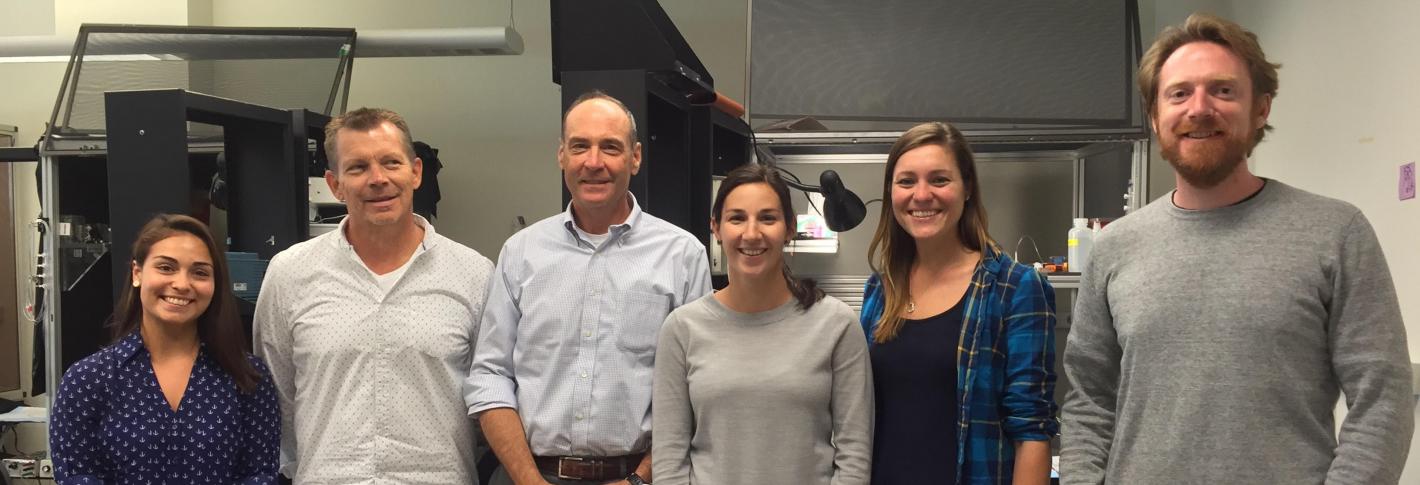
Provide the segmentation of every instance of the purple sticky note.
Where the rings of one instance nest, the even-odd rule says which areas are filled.
[[[1416,195],[1416,162],[1411,162],[1400,166],[1399,189],[1399,200],[1413,199]]]

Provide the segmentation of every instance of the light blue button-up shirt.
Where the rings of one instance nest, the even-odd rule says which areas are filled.
[[[650,449],[652,381],[657,335],[670,310],[699,298],[712,290],[705,246],[688,232],[642,211],[633,196],[631,212],[625,223],[610,226],[608,238],[598,247],[579,235],[569,209],[518,232],[505,243],[490,284],[473,363],[463,390],[470,415],[498,407],[518,410],[534,456],[619,456]]]

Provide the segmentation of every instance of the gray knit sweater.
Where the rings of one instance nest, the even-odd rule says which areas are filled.
[[[1393,285],[1382,251],[1368,221],[1354,206],[1269,180],[1258,195],[1237,205],[1206,211],[1180,210],[1167,196],[1104,229],[1093,250],[1091,270],[1085,276],[1064,353],[1065,372],[1073,386],[1063,408],[1061,483],[1395,484],[1405,463],[1414,423],[1406,338]],[[1339,394],[1344,396],[1350,411],[1336,437],[1333,409]]]
[[[790,484],[801,485],[867,485],[872,448],[873,393],[866,339],[851,307],[829,296],[803,311],[792,301],[770,311],[750,314],[735,312],[718,303],[712,294],[676,309],[662,326],[656,360],[653,405],[653,482],[658,485]]]

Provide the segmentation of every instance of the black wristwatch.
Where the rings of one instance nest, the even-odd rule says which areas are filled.
[[[631,485],[648,485],[648,482],[646,482],[639,476],[634,472],[624,479]]]

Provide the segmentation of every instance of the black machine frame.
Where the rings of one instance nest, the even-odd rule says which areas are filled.
[[[643,161],[639,173],[631,179],[630,190],[644,210],[684,229],[706,244],[711,243],[709,225],[713,178],[751,161],[749,124],[710,105],[717,99],[711,76],[656,0],[551,0],[553,80],[561,85],[563,112],[582,94],[597,89],[623,102],[632,113],[643,149]],[[570,195],[563,186],[563,205],[570,203]]]
[[[190,213],[191,207],[188,192],[152,190],[156,187],[188,187],[190,179],[187,129],[188,121],[223,126],[223,150],[228,160],[226,174],[232,200],[243,201],[228,210],[228,250],[253,252],[266,259],[308,237],[307,199],[308,167],[312,158],[307,146],[313,138],[319,148],[324,138],[323,128],[330,118],[307,110],[283,110],[181,90],[113,91],[105,94],[107,115],[109,221],[112,232],[111,254],[130,255],[131,243],[144,223],[156,213]],[[130,270],[123,264],[113,264],[112,272],[115,298]]]

